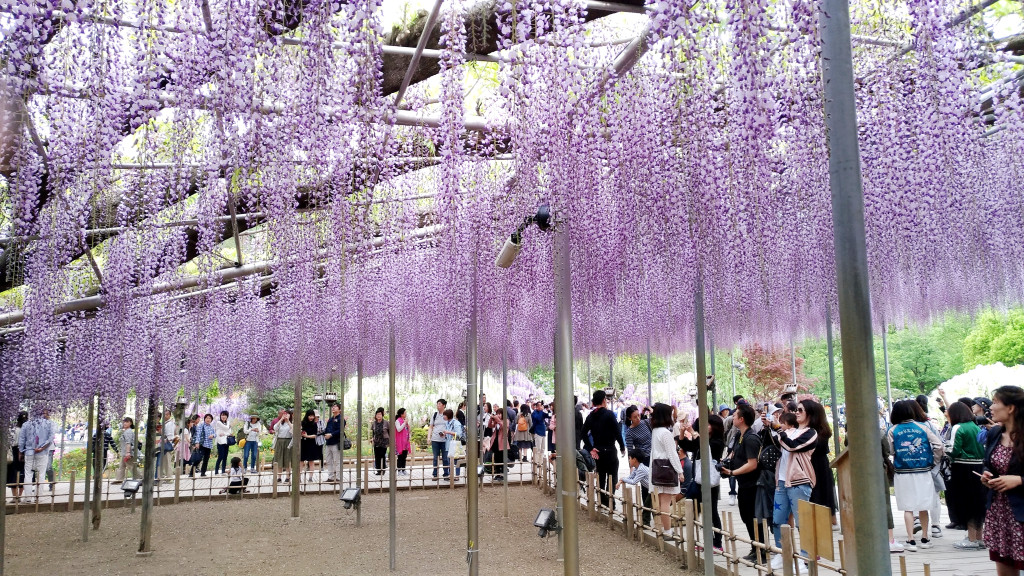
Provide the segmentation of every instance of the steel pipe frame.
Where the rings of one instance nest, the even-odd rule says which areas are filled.
[[[222,269],[215,274],[222,282],[257,274],[265,273],[272,268],[289,259],[254,262],[241,266]],[[209,280],[210,276],[193,276],[187,278],[154,284],[147,292],[135,294],[136,298],[160,294],[197,287],[205,280]],[[54,314],[93,310],[97,309],[105,305],[105,299],[102,294],[68,301],[56,307]],[[0,327],[7,326],[24,320],[24,310],[17,310],[0,315]],[[387,237],[377,237],[358,246],[346,249],[346,253],[358,253],[361,248],[379,248],[387,242]],[[412,234],[413,238],[421,238],[435,235],[443,229],[443,225],[433,225],[418,229]],[[316,255],[317,259],[327,257],[330,252],[326,249],[320,249]]]
[[[830,306],[826,306],[826,336],[830,389],[831,405],[831,409],[833,420],[833,438],[835,446],[835,453],[837,457],[841,453],[842,449],[839,437],[839,416],[837,400],[833,335],[833,329],[831,311]]]
[[[553,269],[555,292],[556,322],[554,337],[554,379],[556,411],[562,421],[570,424],[559,427],[558,442],[567,447],[576,447],[578,443],[573,423],[575,410],[573,399],[572,304],[570,222],[562,221],[556,225],[553,250]],[[563,569],[564,576],[578,576],[580,569],[579,562],[578,489],[575,449],[567,450],[556,450],[558,476],[563,482],[557,498],[561,507],[560,516]]]
[[[703,276],[701,266],[698,264],[696,288],[694,293],[695,327],[695,340],[696,346],[695,355],[698,398],[700,469],[701,478],[709,479],[711,466],[708,395],[705,358],[705,333]],[[714,560],[713,537],[711,481],[704,481],[701,486],[702,534],[704,547],[703,552],[704,576],[714,576],[715,572]]]
[[[478,431],[479,411],[477,407],[478,335],[477,264],[475,255],[471,281],[471,300],[470,322],[467,338],[467,363],[466,370],[467,388],[466,408],[467,438],[466,452],[467,522],[467,539],[466,544],[468,571],[469,576],[477,576],[479,572],[479,497],[478,452],[479,444]]]
[[[855,552],[846,558],[848,574],[891,575],[885,508],[878,504],[888,500],[888,489],[879,463],[882,459],[881,438],[876,416],[876,398],[871,311],[864,214],[850,27],[849,6],[847,0],[823,0],[822,12],[829,16],[818,20],[822,41],[821,56],[831,198],[837,285],[842,287],[838,297],[847,412],[850,464],[857,489],[852,492],[852,505],[858,516],[854,526]]]
[[[395,330],[393,324],[389,331],[388,354],[389,412],[387,416],[389,431],[389,453],[388,457],[389,473],[389,567],[392,572],[396,570],[397,529],[396,523],[397,464],[396,445],[396,423],[394,415],[396,410],[396,374],[397,370],[396,359]]]

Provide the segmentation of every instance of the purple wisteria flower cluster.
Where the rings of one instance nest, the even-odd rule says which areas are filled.
[[[399,371],[432,375],[459,373],[466,366],[470,323],[477,319],[480,364],[488,370],[550,363],[555,329],[552,233],[527,228],[520,257],[510,269],[496,269],[493,257],[524,218],[548,203],[571,245],[574,353],[578,356],[642,350],[649,340],[656,353],[693,349],[694,291],[702,277],[708,330],[718,347],[819,334],[837,299],[818,28],[822,14],[815,0],[665,0],[631,23],[651,48],[630,68],[619,28],[587,21],[586,4],[573,0],[498,1],[493,7],[498,62],[468,62],[481,25],[480,7],[465,0],[447,0],[439,17],[440,54],[438,80],[415,87],[398,107],[384,86],[388,63],[379,0],[345,2],[227,1],[25,0],[12,7],[2,52],[0,172],[4,178],[3,255],[6,277],[25,281],[0,298],[0,417],[27,403],[75,406],[98,394],[105,411],[121,411],[129,392],[172,404],[182,393],[191,400],[215,382],[222,392],[271,389],[293,381],[379,373],[388,366],[388,337],[394,333]],[[873,312],[878,322],[922,322],[945,310],[1021,302],[1024,277],[1024,114],[1017,63],[990,53],[991,37],[949,0],[906,0],[882,18],[855,1],[855,26],[876,36],[854,47]],[[494,85],[485,97],[469,101],[473,77]],[[531,383],[514,381],[509,394],[539,394]]]

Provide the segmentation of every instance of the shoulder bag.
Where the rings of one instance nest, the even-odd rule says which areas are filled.
[[[651,481],[654,485],[664,487],[679,486],[678,475],[668,459],[659,458],[652,461],[651,472]]]

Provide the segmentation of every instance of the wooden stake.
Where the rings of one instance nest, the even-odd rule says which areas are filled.
[[[596,473],[592,472],[587,472],[588,494],[588,514],[591,521],[595,521],[597,517],[596,504],[598,497],[597,490]]]
[[[787,524],[781,525],[782,536],[781,540],[782,550],[783,576],[794,576],[794,565],[792,537],[792,528]]]
[[[624,511],[625,515],[624,520],[625,534],[627,538],[632,541],[634,538],[634,514],[633,491],[628,486],[624,485],[623,495],[624,497]]]
[[[70,512],[74,510],[75,484],[75,471],[71,469],[70,473],[69,488],[68,500],[66,508],[66,511]]]
[[[93,453],[97,449],[93,438],[94,433],[98,439],[98,425],[95,429],[93,424],[94,414],[94,397],[90,394],[87,414],[87,423],[86,430],[87,438],[85,458],[85,464],[86,470],[83,491],[84,500],[83,503],[83,514],[82,541],[87,543],[89,528],[91,507],[90,506],[90,495],[91,479],[93,467]]]
[[[901,576],[907,576],[906,556],[901,555],[899,556],[900,572]]]
[[[696,541],[696,508],[693,500],[684,500],[682,504],[684,511],[685,547],[685,555],[687,567],[692,570],[696,570],[696,554],[694,545]]]

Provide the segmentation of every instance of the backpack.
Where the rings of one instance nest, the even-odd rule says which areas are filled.
[[[579,458],[582,462],[587,471],[591,472],[596,469],[596,462],[592,456],[589,452],[583,449],[578,449],[577,453]]]
[[[934,464],[934,457],[927,433],[923,427],[914,422],[907,422],[896,425],[892,430],[894,453],[894,467],[897,473],[904,472],[916,472],[930,470]]]
[[[526,418],[522,415],[520,415],[517,421],[517,431],[521,432],[529,430],[529,424]]]

